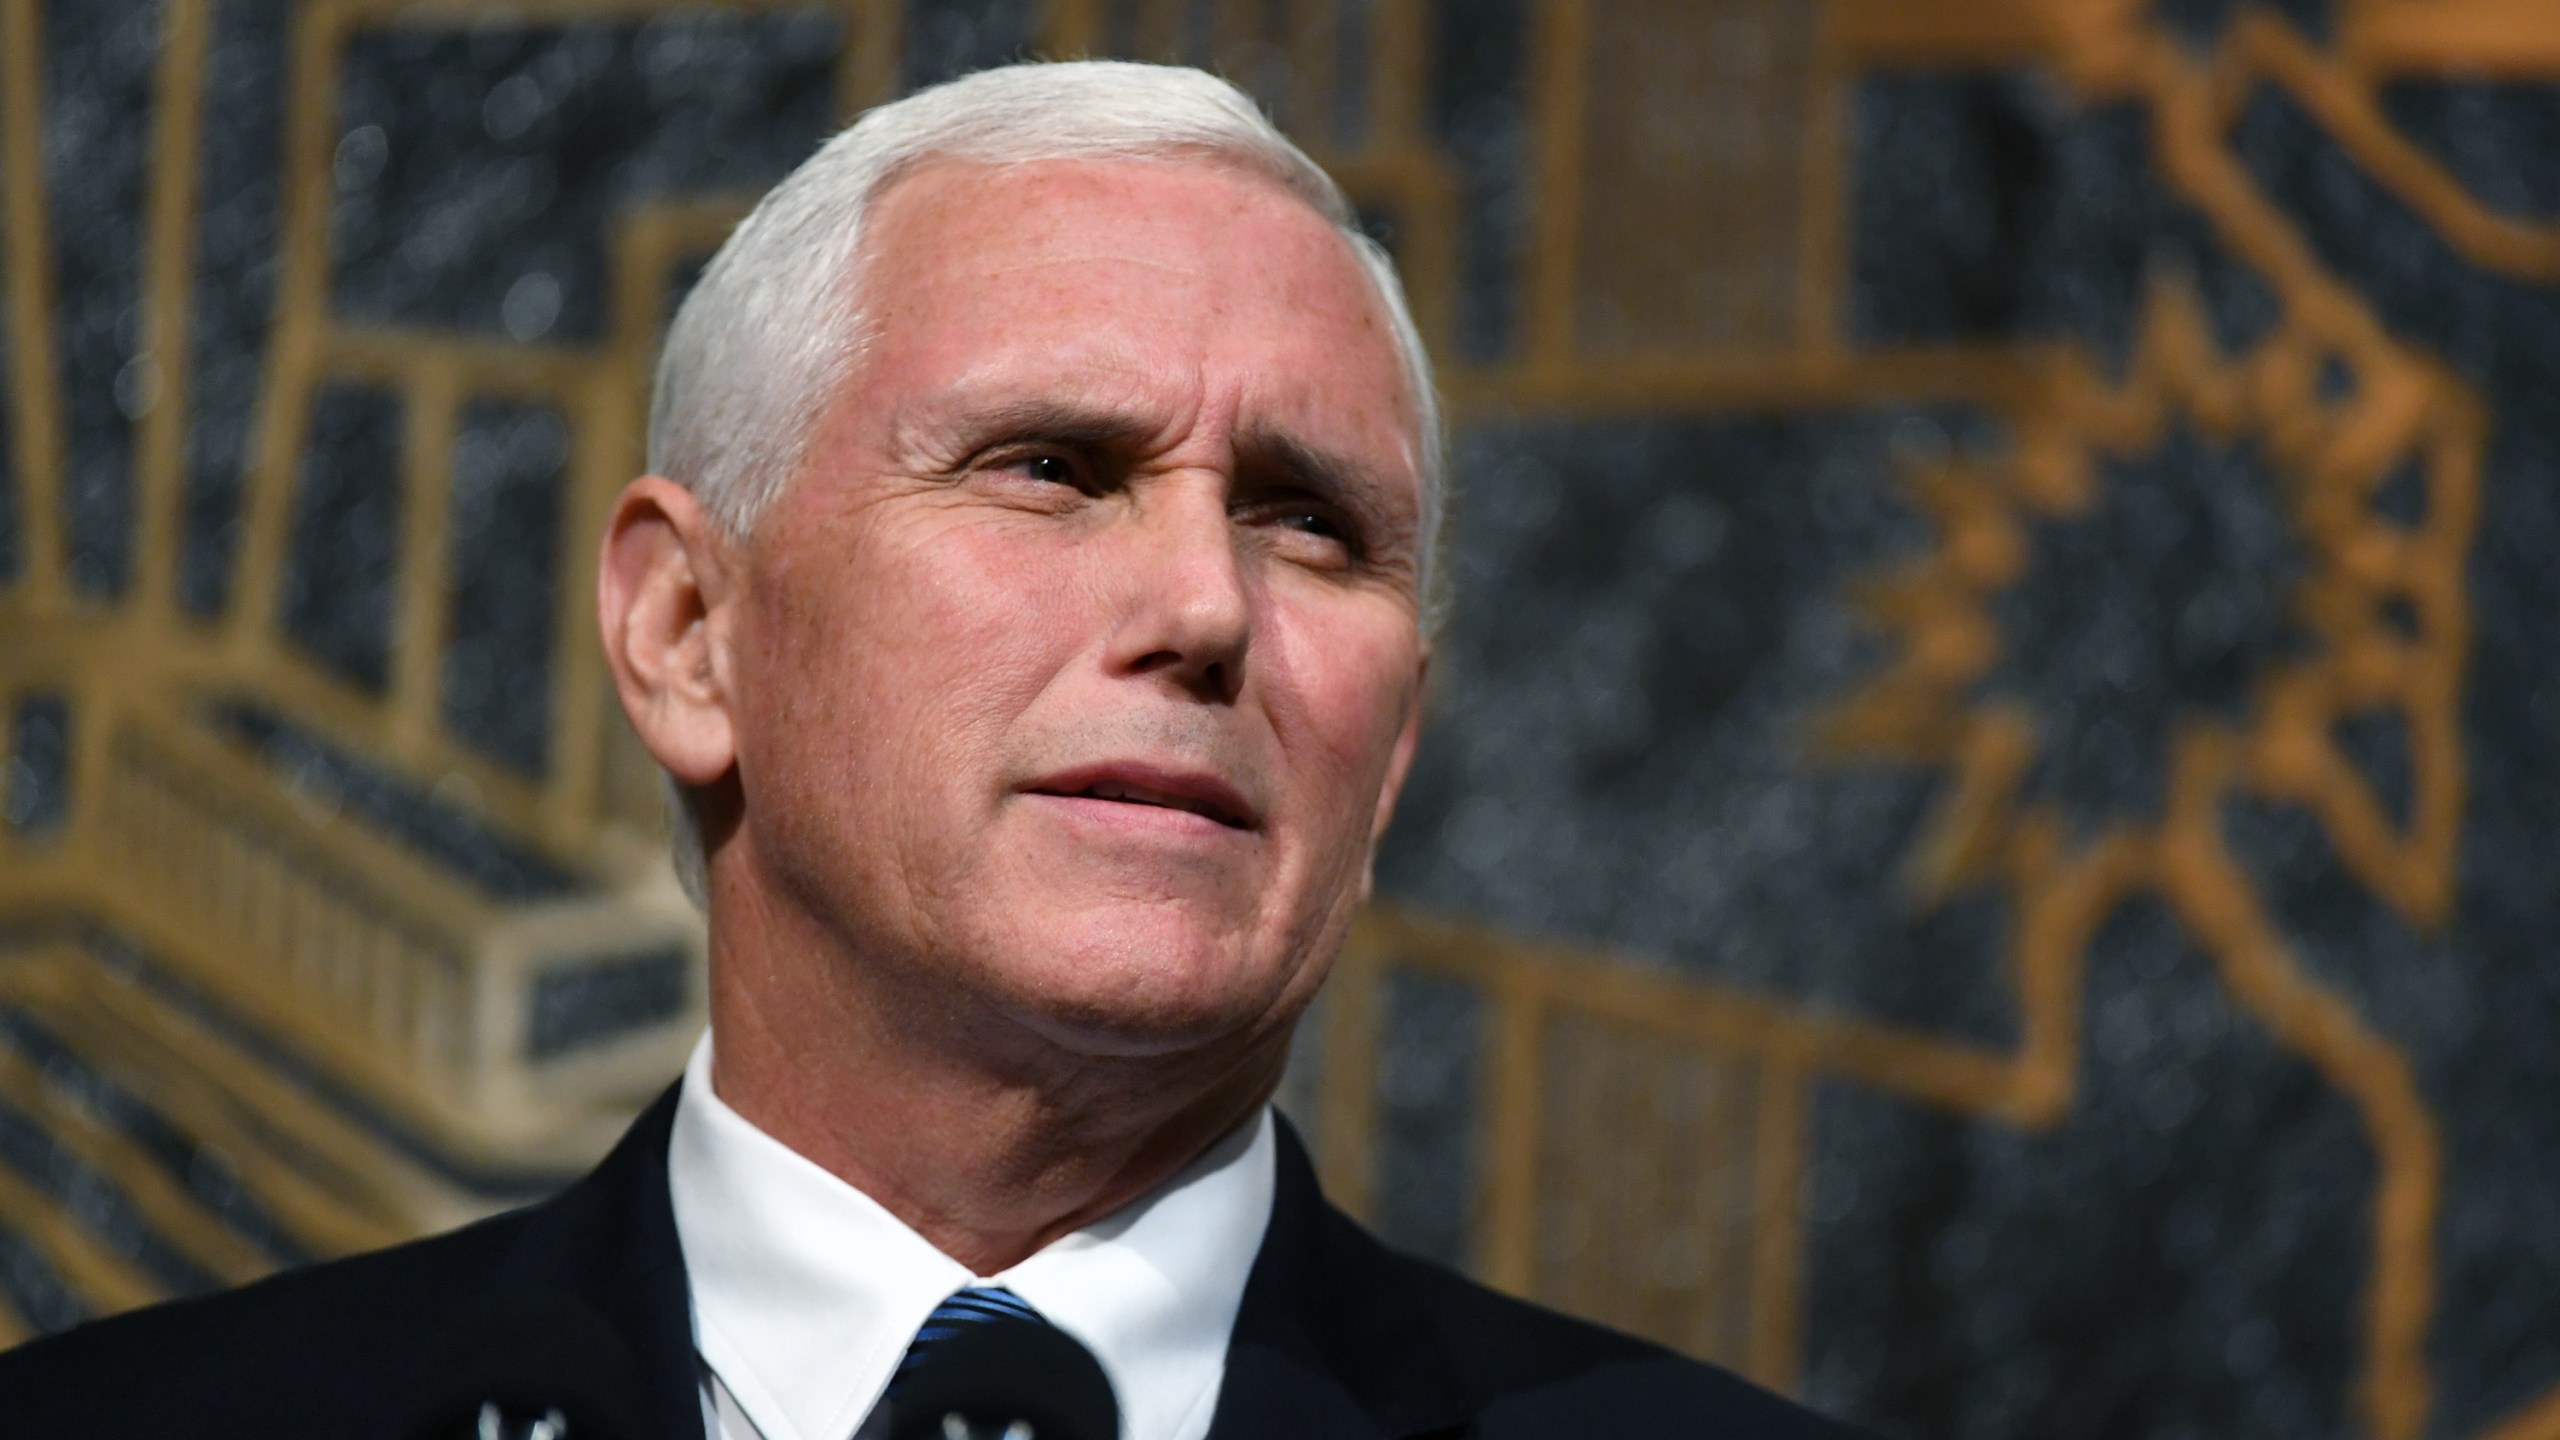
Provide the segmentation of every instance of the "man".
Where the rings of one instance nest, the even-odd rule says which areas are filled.
[[[1226,85],[1193,71],[1081,63],[989,71],[873,112],[778,188],[723,249],[672,330],[652,416],[652,475],[623,492],[601,548],[602,637],[630,721],[678,790],[688,872],[710,916],[712,1029],[684,1078],[594,1174],[555,1200],[443,1237],[74,1331],[0,1361],[0,1411],[11,1435],[399,1435],[401,1407],[502,1294],[567,1295],[613,1332],[641,1428],[717,1440],[844,1440],[863,1428],[918,1347],[988,1307],[1034,1316],[1090,1346],[1116,1393],[1128,1440],[1309,1436],[1825,1436],[1837,1430],[1716,1370],[1498,1296],[1385,1249],[1322,1202],[1301,1149],[1268,1109],[1294,1025],[1339,946],[1416,745],[1443,483],[1430,378],[1393,274],[1329,182]]]

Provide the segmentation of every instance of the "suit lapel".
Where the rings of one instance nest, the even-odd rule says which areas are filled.
[[[1302,1144],[1283,1119],[1272,1219],[1240,1305],[1210,1440],[1398,1440],[1457,1431],[1466,1419],[1466,1402],[1441,1352],[1439,1330],[1395,1281],[1401,1266],[1377,1241],[1325,1202]]]
[[[614,1328],[636,1359],[645,1385],[644,1407],[665,1440],[704,1440],[690,1298],[668,1190],[666,1156],[678,1090],[672,1086],[638,1118],[602,1164],[567,1190],[529,1212],[519,1238],[493,1279],[496,1286],[522,1285],[560,1290],[583,1302]]]

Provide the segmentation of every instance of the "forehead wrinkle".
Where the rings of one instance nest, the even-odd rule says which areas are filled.
[[[1194,278],[1203,270],[1197,256],[1176,260],[1134,255],[1109,247],[1109,237],[1097,237],[1093,245],[1077,248],[1059,246],[1056,252],[987,259],[973,258],[970,273],[964,278],[970,282],[1021,275],[1066,266],[1084,266],[1101,263]]]

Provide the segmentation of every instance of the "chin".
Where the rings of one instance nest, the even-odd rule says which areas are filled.
[[[1270,1024],[1289,995],[1293,964],[1270,957],[1232,933],[1216,934],[1186,917],[1143,911],[1135,915],[1083,916],[1027,939],[1036,947],[1017,951],[992,979],[1026,1023],[1065,1047],[1094,1055],[1143,1056],[1194,1048]]]

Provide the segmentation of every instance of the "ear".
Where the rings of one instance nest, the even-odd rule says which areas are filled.
[[[1429,675],[1429,655],[1427,650],[1420,658],[1377,802],[1360,889],[1360,902],[1366,904],[1375,892],[1375,854],[1389,825],[1416,752]]]
[[[733,547],[690,492],[661,476],[638,478],[622,491],[607,522],[599,556],[597,602],[603,647],[625,712],[647,751],[679,784],[705,786],[728,774],[736,761],[729,644],[737,609]]]

